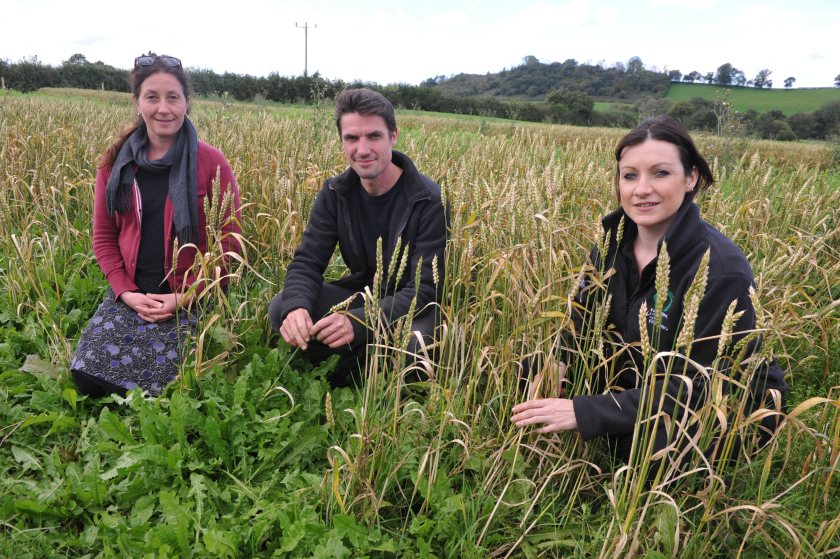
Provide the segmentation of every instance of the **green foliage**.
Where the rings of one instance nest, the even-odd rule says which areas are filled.
[[[553,120],[556,122],[581,125],[586,124],[591,120],[594,106],[594,99],[585,93],[578,91],[572,91],[561,88],[553,91],[546,96],[546,100],[551,110]]]
[[[386,535],[362,531],[351,517],[336,517],[332,528],[326,527],[318,487],[323,467],[330,434],[323,422],[323,400],[327,387],[321,372],[303,365],[290,370],[288,350],[280,348],[256,352],[232,382],[217,370],[204,376],[200,395],[175,388],[159,399],[146,399],[138,392],[97,403],[77,396],[73,387],[45,375],[5,374],[0,387],[5,396],[0,411],[3,424],[16,427],[5,434],[2,462],[4,480],[0,508],[7,521],[6,538],[24,548],[35,534],[60,539],[64,547],[79,555],[98,549],[103,555],[140,556],[150,553],[187,557],[288,556],[332,556],[344,548],[344,557],[394,547]],[[65,540],[64,530],[76,526],[83,527],[78,536]],[[294,401],[276,391],[281,382]],[[58,532],[40,530],[49,525],[59,526]]]
[[[736,70],[731,63],[723,63],[717,70],[715,77],[715,82],[720,85],[725,86],[731,85],[733,81],[733,74]]]
[[[751,108],[743,112],[738,112],[732,99],[743,95],[738,88],[715,89],[716,97],[712,100],[700,96],[677,102],[668,109],[668,114],[680,121],[689,129],[714,131],[719,134],[736,132],[766,139],[786,141],[809,138],[828,139],[840,133],[840,100],[827,102],[813,113],[797,113],[787,118],[783,111],[776,109],[759,112]]]
[[[6,87],[24,92],[30,92],[45,87],[70,87],[92,89],[106,89],[112,91],[128,91],[127,79],[128,71],[118,69],[100,62],[90,63],[82,54],[74,54],[58,68],[43,64],[35,57],[21,60],[16,63],[5,60],[0,60],[0,76],[4,77]]]
[[[801,89],[760,89],[748,87],[733,87],[725,88],[719,85],[695,84],[679,84],[673,83],[667,92],[666,97],[677,103],[697,97],[713,101],[721,96],[721,91],[725,89],[729,91],[734,110],[741,112],[745,112],[751,109],[761,113],[773,110],[778,110],[788,116],[798,113],[811,113],[817,110],[826,103],[833,101],[840,101],[840,90],[829,88]]]
[[[703,215],[745,249],[754,269],[766,323],[765,346],[789,372],[794,390],[782,436],[760,453],[711,470],[692,454],[697,469],[651,489],[640,476],[650,460],[630,469],[614,464],[603,440],[584,443],[574,434],[542,436],[509,423],[510,407],[522,398],[516,366],[524,355],[555,352],[558,331],[567,324],[568,301],[603,214],[614,206],[612,149],[620,132],[567,126],[515,125],[488,117],[455,119],[402,113],[400,143],[426,173],[440,181],[452,205],[452,230],[444,282],[446,327],[425,381],[406,385],[405,357],[387,336],[379,340],[360,388],[329,390],[324,367],[315,369],[267,331],[266,305],[278,288],[322,181],[346,166],[326,110],[198,99],[191,114],[203,138],[227,154],[242,190],[246,264],[202,324],[185,361],[182,380],[157,399],[136,393],[93,401],[79,394],[68,378],[67,363],[84,324],[104,294],[105,282],[91,257],[89,220],[96,159],[113,133],[133,117],[126,95],[59,91],[0,98],[0,177],[8,200],[0,209],[0,374],[0,556],[22,557],[727,557],[736,555],[826,557],[836,548],[838,505],[836,494],[838,350],[838,179],[831,148],[814,144],[780,144],[699,134],[697,141],[714,166],[719,187],[701,200]],[[593,317],[596,327],[579,340],[574,368],[580,391],[602,355],[604,325]],[[751,432],[737,413],[737,432]]]
[[[607,97],[633,100],[646,95],[662,95],[667,91],[669,84],[668,75],[646,70],[638,57],[629,69],[619,65],[608,68],[598,65],[580,64],[572,59],[561,62],[542,63],[533,57],[526,57],[525,63],[513,68],[483,75],[469,74],[458,74],[447,79],[436,79],[425,82],[449,94],[464,96],[491,96],[530,98],[541,98],[559,88],[580,91],[594,97]]]

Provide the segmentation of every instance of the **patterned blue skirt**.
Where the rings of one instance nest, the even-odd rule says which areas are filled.
[[[70,364],[70,368],[128,390],[138,387],[153,395],[157,395],[171,382],[177,378],[186,340],[195,333],[197,321],[196,310],[179,309],[177,316],[164,322],[148,323],[122,301],[114,299],[113,291],[109,288],[104,301],[99,306],[82,334],[74,356]]]

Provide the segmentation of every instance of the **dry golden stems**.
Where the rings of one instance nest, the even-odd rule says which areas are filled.
[[[421,398],[407,392],[400,375],[402,332],[371,312],[377,337],[360,408],[333,411],[335,426],[347,412],[356,418],[351,432],[338,434],[330,455],[328,506],[374,524],[384,507],[430,507],[421,496],[441,478],[458,482],[467,470],[482,482],[464,504],[463,537],[503,535],[487,555],[521,555],[523,542],[535,534],[561,534],[571,525],[586,525],[590,504],[606,499],[596,528],[601,556],[656,553],[661,509],[673,512],[676,554],[721,555],[721,542],[744,518],[750,538],[775,537],[788,550],[801,541],[813,556],[830,550],[837,528],[812,520],[831,507],[832,477],[840,447],[834,346],[840,337],[835,288],[840,277],[840,190],[828,167],[828,148],[751,141],[745,154],[716,153],[718,186],[698,201],[705,218],[742,246],[755,271],[766,352],[796,364],[789,373],[794,387],[806,383],[822,395],[791,415],[773,445],[755,458],[741,452],[731,464],[708,464],[699,448],[724,433],[719,446],[726,453],[740,436],[751,438],[766,407],[742,418],[746,391],[739,386],[728,396],[723,375],[710,371],[710,401],[670,426],[687,443],[686,452],[670,452],[657,486],[645,488],[640,470],[614,468],[600,443],[583,444],[574,436],[536,436],[515,431],[507,420],[509,409],[521,396],[515,371],[523,355],[556,353],[557,331],[569,325],[571,301],[593,239],[600,236],[599,218],[614,207],[612,148],[624,131],[560,126],[495,124],[400,115],[401,145],[423,172],[441,182],[452,207],[452,226],[445,271],[442,312],[446,319],[433,376]],[[52,355],[70,355],[61,316],[25,304],[63,291],[71,272],[98,278],[90,256],[90,219],[96,158],[132,116],[126,96],[96,96],[96,100],[70,101],[59,98],[4,98],[0,123],[0,179],[7,201],[0,213],[4,234],[0,238],[0,293],[17,302],[22,316],[32,312]],[[278,288],[323,180],[345,168],[335,127],[307,113],[196,101],[192,116],[202,138],[221,149],[235,170],[243,201],[243,237],[248,257],[232,263],[232,287],[202,322],[193,367],[197,374],[224,361],[234,370],[242,348],[234,342],[243,331],[265,327],[265,305]],[[604,358],[606,348],[626,352],[624,343],[601,335],[607,330],[605,306],[590,318],[590,336],[569,349],[579,355],[565,389],[575,394],[593,388],[593,372],[605,368],[608,379],[618,374]],[[219,265],[227,258],[216,247],[196,263],[215,290]],[[808,509],[794,520],[772,505],[793,496]],[[413,467],[414,486],[397,487],[398,469]],[[693,334],[688,327],[679,339],[689,358]],[[346,271],[338,258],[326,273],[335,278]],[[701,149],[724,149],[711,138],[700,138]],[[682,373],[685,360],[674,352],[674,373]],[[412,441],[412,452],[400,455],[400,441]],[[682,322],[692,324],[690,296]],[[235,340],[229,349],[217,344],[217,338]],[[639,384],[652,380],[638,370]],[[640,450],[637,462],[651,459]]]

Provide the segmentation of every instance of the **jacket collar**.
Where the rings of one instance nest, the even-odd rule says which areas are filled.
[[[406,179],[403,184],[408,188],[402,188],[409,200],[414,200],[429,197],[429,193],[419,186],[422,185],[421,175],[409,157],[400,151],[392,150],[392,162],[402,169]],[[344,196],[357,187],[361,187],[360,179],[357,173],[349,166],[343,173],[335,177],[331,182],[331,188],[339,194]]]
[[[698,206],[694,202],[694,194],[686,196],[675,217],[663,237],[659,242],[658,248],[660,248],[663,241],[667,243],[668,251],[672,259],[695,245],[703,236],[705,224],[701,218]],[[612,249],[618,249],[614,246],[618,225],[622,217],[625,217],[624,232],[622,239],[622,245],[636,238],[637,225],[625,215],[623,208],[619,208],[603,218],[602,223],[605,232],[610,233],[610,245]]]

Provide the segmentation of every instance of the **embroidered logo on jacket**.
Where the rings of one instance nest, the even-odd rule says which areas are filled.
[[[667,290],[666,299],[662,308],[661,314],[660,329],[665,331],[669,331],[669,328],[667,324],[668,318],[668,312],[672,306],[674,301],[674,294],[669,290]],[[649,326],[655,324],[655,310],[657,302],[657,294],[654,294],[652,304],[648,309],[647,318]]]

